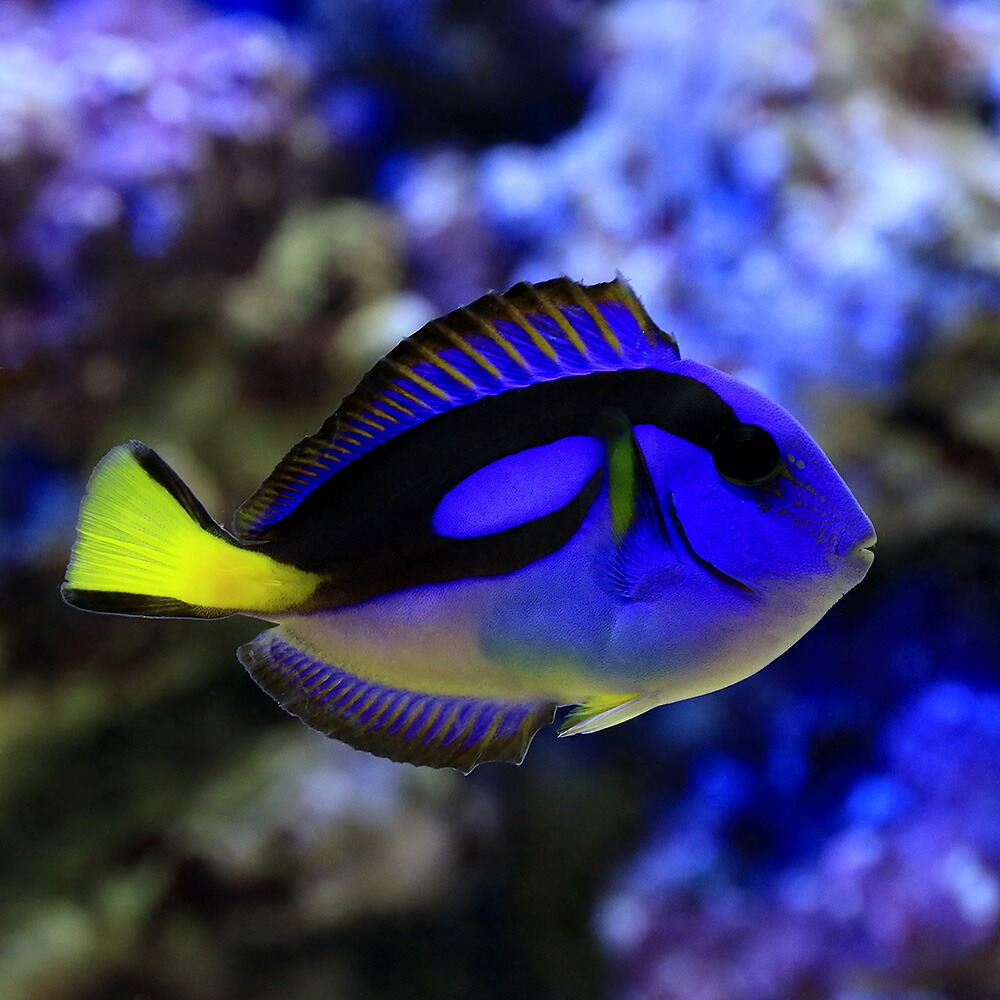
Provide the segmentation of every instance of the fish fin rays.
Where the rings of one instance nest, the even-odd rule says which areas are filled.
[[[624,412],[610,408],[601,414],[598,423],[598,432],[605,439],[608,471],[609,499],[612,517],[612,530],[616,544],[624,546],[630,534],[637,533],[649,535],[664,542],[669,542],[669,533],[648,467],[633,428]]]
[[[664,703],[661,696],[649,694],[635,694],[633,695],[602,695],[594,696],[574,708],[565,719],[558,733],[559,737],[575,736],[594,733],[629,720]]]
[[[657,328],[621,275],[611,282],[585,286],[562,277],[534,285],[523,281],[502,294],[491,293],[430,323],[398,345],[367,374],[318,432],[296,445],[236,514],[235,535],[245,540],[259,539],[340,468],[385,441],[438,414],[506,391],[569,376],[650,367],[679,358],[675,339]]]
[[[217,524],[173,470],[149,446],[135,440],[112,449],[95,468],[82,501],[76,537],[61,593],[68,604],[88,610],[129,615],[207,618],[224,617],[241,611],[265,613],[292,608],[311,595],[320,578],[269,558],[266,554],[247,550]]]
[[[365,679],[313,656],[284,628],[271,628],[238,649],[238,657],[256,682],[287,711],[318,731],[356,748],[396,761],[435,767],[452,767],[467,773],[480,763],[490,761],[521,762],[536,731],[553,720],[556,705],[546,701],[515,702],[491,697],[433,694],[397,688]]]

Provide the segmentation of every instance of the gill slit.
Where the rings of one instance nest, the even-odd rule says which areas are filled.
[[[677,512],[672,492],[667,492],[666,497],[667,501],[666,510],[668,517],[668,522],[665,526],[667,530],[669,542],[679,556],[675,547],[678,543],[690,554],[694,561],[711,575],[722,582],[735,587],[750,595],[756,595],[756,591],[745,583],[727,574],[696,552],[690,542]]]

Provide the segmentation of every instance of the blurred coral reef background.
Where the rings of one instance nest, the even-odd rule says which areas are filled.
[[[0,996],[14,1000],[369,1000],[392,997],[609,1000],[995,1000],[1000,992],[1000,11],[990,0],[326,0],[197,3],[184,0],[0,0]],[[379,355],[431,317],[520,279],[606,280],[621,269],[685,354],[738,373],[796,410],[839,466],[879,528],[878,559],[868,580],[779,662],[735,689],[661,710],[598,736],[560,742],[543,730],[523,767],[486,766],[467,777],[388,763],[322,739],[283,714],[241,672],[232,650],[257,630],[247,619],[213,624],[99,618],[63,607],[57,592],[89,469],[110,446],[136,436],[162,452],[223,522],[297,439],[314,430]]]

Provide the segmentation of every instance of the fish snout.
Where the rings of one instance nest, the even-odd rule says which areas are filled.
[[[845,535],[836,549],[837,555],[847,560],[869,566],[873,563],[875,556],[873,549],[877,541],[877,537],[874,529],[870,529],[859,542]]]

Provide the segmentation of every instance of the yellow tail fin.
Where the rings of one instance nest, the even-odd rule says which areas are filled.
[[[148,447],[134,440],[111,450],[94,470],[81,506],[78,531],[61,593],[69,604],[89,610],[136,615],[192,617],[220,617],[239,612],[265,614],[293,608],[310,596],[321,578],[242,546],[217,524],[171,468]]]

